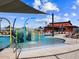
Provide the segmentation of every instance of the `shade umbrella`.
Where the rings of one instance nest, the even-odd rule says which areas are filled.
[[[0,0],[0,12],[4,12],[13,13],[28,13],[41,14],[46,14],[44,12],[37,10],[30,6],[29,6],[21,1],[19,0]]]
[[[0,12],[5,12],[18,13],[32,13],[45,14],[44,12],[37,10],[30,6],[29,6],[21,1],[19,0],[0,0]]]

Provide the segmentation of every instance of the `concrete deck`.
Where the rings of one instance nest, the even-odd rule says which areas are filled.
[[[23,51],[22,49],[22,51],[19,58],[33,58],[40,57],[53,56],[58,55],[56,56],[61,55],[62,55],[66,53],[71,53],[77,50],[79,50],[79,44],[75,45],[69,45],[61,46],[51,47],[53,46],[45,48],[41,48],[39,49],[40,48],[36,49],[27,50],[27,49]],[[75,54],[74,53],[74,55],[75,55]]]
[[[1,53],[0,51],[0,59],[15,59],[15,53],[13,53],[13,48],[8,48],[4,49]]]
[[[45,47],[33,48],[29,49],[31,48],[27,49],[22,49],[21,53],[19,57],[20,59],[24,58],[24,59],[28,58],[27,59],[31,58],[29,59],[79,59],[79,40],[77,39],[68,38],[64,37],[64,35],[63,34],[60,34],[55,36],[57,38],[64,38],[66,40],[65,45],[49,46]],[[15,57],[15,53],[13,53],[13,49],[11,48],[6,48],[8,49],[4,49],[1,53],[0,51],[0,58],[3,59],[15,59],[16,55]]]

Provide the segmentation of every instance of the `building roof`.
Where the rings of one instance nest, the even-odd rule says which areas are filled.
[[[30,6],[29,6],[21,1],[19,0],[0,0],[0,12],[4,12],[17,13],[33,13],[46,14],[44,12],[37,10]]]
[[[75,28],[79,28],[78,26],[64,26],[66,27]]]
[[[53,24],[51,23],[50,22],[49,26],[59,27],[64,26],[72,26],[71,22],[69,21],[67,22],[57,22]]]

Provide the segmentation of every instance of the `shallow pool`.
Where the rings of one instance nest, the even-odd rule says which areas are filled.
[[[37,47],[40,46],[38,47],[42,46],[53,45],[57,44],[61,44],[65,42],[65,40],[64,39],[56,38],[49,37],[42,35],[38,36],[38,34],[35,35],[37,36],[31,36],[31,41],[26,40],[26,42],[20,43],[18,43],[18,47],[21,48],[19,47],[24,48],[28,48]],[[10,45],[10,36],[0,36],[0,49],[6,47]],[[15,47],[15,43],[14,42],[13,47]]]
[[[63,44],[64,44],[65,40],[64,39],[56,38],[49,37],[42,35],[38,36],[37,34],[34,38],[32,35],[31,41],[27,41],[24,43],[18,43],[18,47],[27,48],[38,47],[50,45]]]

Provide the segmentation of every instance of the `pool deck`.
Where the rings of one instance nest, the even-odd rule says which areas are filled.
[[[36,48],[30,49],[22,49],[22,50],[19,56],[20,59],[25,58],[30,59],[28,58],[33,59],[79,59],[79,39],[75,39],[69,38],[64,37],[64,34],[59,34],[53,37],[58,38],[62,38],[66,40],[65,45],[55,46],[49,46],[45,48],[45,47]],[[13,49],[11,48],[6,48],[8,49],[4,49],[1,53],[0,51],[0,58],[3,59],[15,59],[16,55],[17,54],[13,53]]]

